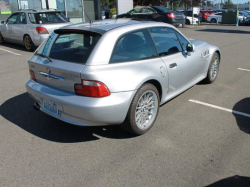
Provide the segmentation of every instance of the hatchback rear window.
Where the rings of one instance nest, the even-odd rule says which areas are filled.
[[[49,39],[47,41],[42,50],[38,49],[38,54],[39,52],[53,60],[53,59],[65,61],[75,63],[85,64],[88,58],[99,39],[100,39],[101,35],[96,33],[88,32],[85,32],[81,33],[67,33],[59,34],[57,35],[53,33]]]

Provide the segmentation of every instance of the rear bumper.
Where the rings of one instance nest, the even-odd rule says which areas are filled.
[[[136,91],[113,93],[112,92],[110,96],[102,98],[93,98],[75,95],[76,94],[55,89],[36,82],[30,79],[25,84],[27,91],[30,95],[40,106],[40,110],[49,115],[66,122],[69,123],[82,126],[93,126],[106,125],[119,124],[123,122],[127,114],[128,109]],[[43,100],[45,100],[54,103],[58,109],[58,115],[55,115],[47,111],[43,106]]]
[[[185,19],[177,19],[179,20],[175,19],[171,19],[173,20],[170,20],[169,24],[171,24],[177,27],[182,26],[186,25],[185,24]]]
[[[49,37],[49,34],[35,34],[31,36],[32,38],[32,40],[35,46],[38,46],[45,40]]]

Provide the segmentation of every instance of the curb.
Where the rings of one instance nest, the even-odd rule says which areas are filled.
[[[193,25],[185,25],[184,29],[185,28],[194,29],[204,29],[207,27],[205,26],[199,25],[201,26]]]

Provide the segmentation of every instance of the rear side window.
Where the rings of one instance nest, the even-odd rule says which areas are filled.
[[[144,30],[140,30],[133,32],[128,33],[119,38],[114,48],[111,58],[110,63],[114,63],[123,62],[133,61],[151,58],[158,56],[153,45],[152,41],[148,32],[146,29],[142,29]]]
[[[62,33],[57,35],[53,34],[51,35],[51,39],[48,39],[41,53],[53,59],[59,60],[76,63],[85,64],[88,58],[99,39],[100,39],[101,35],[96,33],[89,32],[86,32],[82,33]]]
[[[31,23],[34,24],[38,23],[36,21],[35,14],[31,13],[28,14],[28,15]]]
[[[150,28],[149,30],[154,42],[157,49],[158,54],[161,56],[167,55],[171,55],[182,51],[182,49],[177,37],[173,29],[164,27],[157,27],[153,28]]]

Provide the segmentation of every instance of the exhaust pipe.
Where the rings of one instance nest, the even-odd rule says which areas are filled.
[[[36,101],[33,105],[33,108],[38,111],[40,111],[40,106]]]

